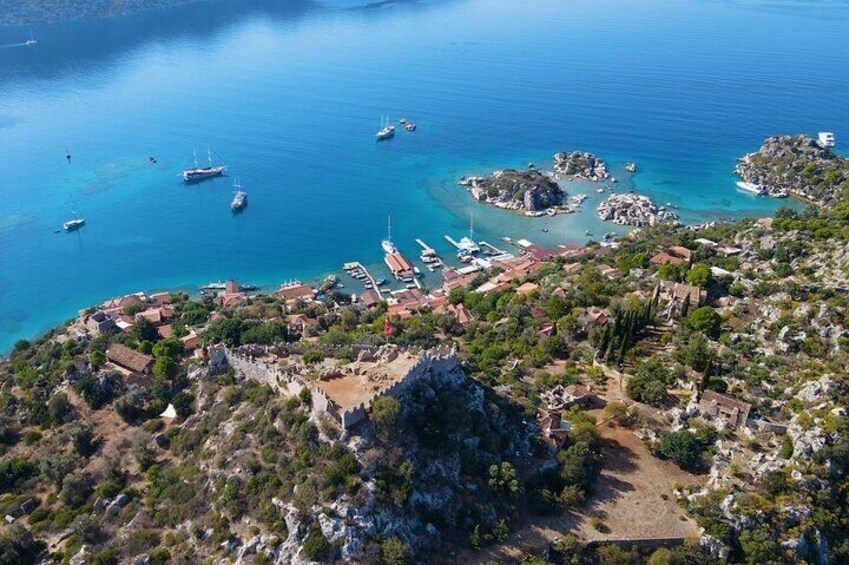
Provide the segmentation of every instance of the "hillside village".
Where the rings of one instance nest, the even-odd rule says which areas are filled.
[[[183,293],[133,294],[99,303],[33,342],[20,341],[1,365],[0,506],[6,521],[0,540],[0,561],[12,563],[452,563],[460,560],[485,563],[839,563],[849,561],[849,524],[845,515],[849,455],[849,417],[846,413],[849,330],[849,186],[833,206],[794,212],[783,208],[771,218],[691,227],[656,224],[604,244],[546,249],[535,246],[484,271],[464,274],[447,268],[439,288],[395,290],[386,300],[372,292],[356,297],[292,282],[269,294],[245,294],[233,280],[216,296],[191,297]]]

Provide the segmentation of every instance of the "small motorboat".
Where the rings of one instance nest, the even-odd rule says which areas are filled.
[[[405,130],[411,132],[416,130],[417,128],[418,127],[414,124],[409,122],[404,125]]]

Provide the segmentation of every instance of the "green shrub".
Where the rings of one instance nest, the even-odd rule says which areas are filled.
[[[38,467],[33,463],[24,457],[17,457],[0,462],[0,492],[4,493],[14,491],[26,480],[38,474]]]
[[[670,459],[684,469],[692,471],[700,470],[703,463],[702,458],[704,447],[695,435],[685,430],[675,432],[665,433],[658,448],[658,454],[665,458]]]
[[[35,444],[39,442],[42,438],[42,434],[38,430],[32,429],[28,429],[22,436],[22,440],[25,445],[30,446]]]
[[[333,547],[323,534],[320,528],[317,524],[313,524],[310,528],[309,532],[304,540],[303,549],[305,555],[308,559],[321,562],[330,558],[332,553]]]

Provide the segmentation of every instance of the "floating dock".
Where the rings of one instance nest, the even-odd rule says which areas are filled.
[[[422,255],[435,256],[437,255],[436,251],[425,243],[422,239],[417,238],[415,241],[423,248]]]
[[[367,282],[372,285],[372,289],[377,291],[378,295],[383,299],[382,293],[380,291],[376,280],[367,269],[366,267],[359,262],[348,262],[343,265],[343,269],[350,275],[349,271],[356,270],[361,270],[366,277],[365,281],[360,282]]]
[[[458,249],[462,248],[461,244],[448,235],[445,235],[444,238],[450,243]]]

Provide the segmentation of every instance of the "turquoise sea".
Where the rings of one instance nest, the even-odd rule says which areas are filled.
[[[613,165],[629,187],[676,206],[687,222],[770,214],[781,203],[737,192],[732,174],[735,159],[775,133],[835,131],[839,143],[849,141],[849,3],[843,1],[599,0],[434,0],[380,2],[220,1],[120,18],[0,31],[0,351],[74,315],[80,308],[128,291],[188,288],[230,277],[271,287],[289,278],[312,280],[354,259],[379,266],[387,213],[392,213],[394,239],[409,256],[417,258],[416,236],[447,253],[443,234],[462,235],[474,210],[476,235],[494,242],[504,235],[549,244],[583,242],[585,229],[611,231],[595,220],[592,200],[580,215],[534,220],[475,204],[456,183],[458,177],[531,162],[544,167],[558,150],[592,150]],[[176,173],[190,164],[193,148],[203,155],[208,145],[229,167],[230,177],[192,186],[181,185]],[[373,135],[383,114],[416,122],[419,130],[376,144]],[[233,179],[238,176],[250,195],[247,210],[235,217],[229,210]],[[88,224],[74,234],[53,233],[70,215],[72,198]],[[641,169],[632,179],[620,171],[632,159]],[[32,34],[39,43],[30,47],[19,45]]]

